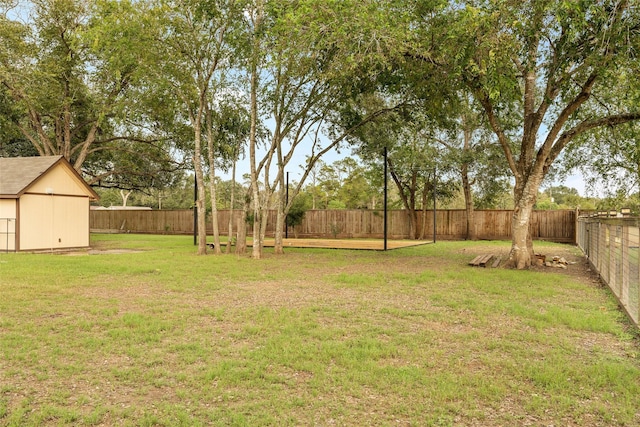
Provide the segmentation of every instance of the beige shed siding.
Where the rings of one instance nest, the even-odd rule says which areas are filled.
[[[17,248],[15,246],[16,238],[15,230],[16,220],[16,199],[0,199],[0,251],[13,251]]]
[[[73,175],[64,165],[59,163],[59,164],[27,188],[27,193],[35,193],[48,194],[51,190],[54,195],[77,195],[88,196],[87,191],[83,188],[84,183],[79,182],[76,176]]]
[[[20,250],[33,250],[84,247],[89,247],[89,197],[83,197],[55,195],[56,190],[53,186],[54,195],[26,194],[20,198]],[[64,178],[57,183],[47,180],[48,185],[64,184]]]
[[[0,199],[0,218],[11,218],[16,219],[16,199]]]

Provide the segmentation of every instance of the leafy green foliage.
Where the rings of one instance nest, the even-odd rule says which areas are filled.
[[[595,192],[601,191],[610,196],[619,194],[623,197],[628,197],[640,191],[640,123],[631,123],[614,128],[603,128],[585,137],[577,144],[569,149],[564,159],[565,168],[571,170],[579,170],[586,179],[587,187]]]
[[[576,189],[561,185],[550,187],[537,197],[536,209],[574,209],[578,208],[582,210],[595,210],[596,206],[595,201],[592,199],[581,197]]]
[[[304,199],[300,197],[292,202],[291,206],[287,214],[286,219],[286,225],[293,227],[301,224],[304,218],[305,214],[307,210],[306,204]]]
[[[23,13],[10,20],[3,14],[0,28],[8,33],[0,57],[0,81],[2,85],[0,120],[3,124],[3,146],[11,145],[10,155],[63,155],[92,183],[119,188],[153,188],[171,181],[170,175],[179,169],[166,144],[149,131],[144,113],[132,87],[141,83],[140,65],[148,51],[142,47],[149,34],[131,2],[100,1],[89,4],[77,1],[38,0],[23,8]],[[12,136],[4,135],[6,129]]]

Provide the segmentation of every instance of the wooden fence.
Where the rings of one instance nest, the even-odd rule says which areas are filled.
[[[289,228],[289,237],[312,238],[382,238],[384,232],[383,210],[308,210],[300,226]],[[127,232],[162,234],[193,234],[193,210],[187,210],[121,210],[92,210],[90,214],[90,226],[92,231]],[[576,243],[576,212],[571,210],[555,210],[553,211],[534,211],[530,225],[530,229],[533,239],[567,243]],[[512,210],[480,210],[475,213],[477,234],[480,239],[498,240],[511,238]],[[436,215],[436,239],[457,240],[466,238],[466,210],[437,210]],[[388,211],[388,238],[393,239],[409,239],[409,226],[406,212],[402,210]],[[218,214],[219,224],[221,234],[227,234],[229,215],[233,215],[233,226],[235,231],[241,219],[241,211],[220,210]],[[433,211],[427,211],[423,217],[421,212],[419,216],[418,230],[425,226],[425,239],[430,240],[433,235]],[[268,219],[267,236],[273,236],[276,213],[270,210]],[[207,218],[208,233],[211,234],[211,220]]]
[[[609,287],[636,326],[640,326],[640,259],[639,255],[640,237],[640,222],[639,218],[629,219],[579,218],[578,223],[577,243],[589,260],[592,267]]]

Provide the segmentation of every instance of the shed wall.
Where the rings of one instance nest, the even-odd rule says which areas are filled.
[[[16,218],[16,199],[0,199],[0,218]]]
[[[17,248],[15,246],[16,240],[16,199],[0,199],[0,251],[13,251]]]
[[[33,250],[89,247],[89,197],[66,196],[54,194],[48,195],[44,194],[24,194],[20,200],[20,250]],[[53,186],[64,183],[64,179],[60,181],[49,182],[45,185]]]
[[[59,164],[27,188],[27,193],[34,193],[47,194],[51,192],[56,195],[75,195],[88,196],[89,194],[84,187],[85,184],[81,182],[63,164]]]

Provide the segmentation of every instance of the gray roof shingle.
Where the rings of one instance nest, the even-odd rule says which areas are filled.
[[[60,160],[63,156],[42,156],[38,157],[22,157],[0,158],[0,196],[17,196],[36,180],[46,172]]]

